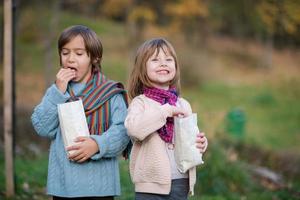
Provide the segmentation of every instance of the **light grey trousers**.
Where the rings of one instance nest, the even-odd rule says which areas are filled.
[[[188,199],[189,185],[189,179],[185,178],[183,179],[176,179],[172,180],[171,186],[171,190],[169,195],[165,195],[148,193],[142,193],[136,192],[135,195],[135,200],[186,200]]]

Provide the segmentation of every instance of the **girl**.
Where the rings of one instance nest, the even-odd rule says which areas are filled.
[[[34,110],[32,117],[32,123],[37,133],[41,136],[48,137],[51,141],[48,170],[47,193],[53,196],[53,199],[63,199],[68,198],[81,197],[80,199],[113,199],[113,196],[120,195],[120,185],[118,164],[117,157],[125,148],[129,141],[124,125],[124,121],[127,113],[127,107],[123,97],[125,91],[120,83],[109,80],[101,73],[102,45],[95,32],[87,27],[80,25],[76,25],[65,29],[60,36],[58,42],[58,48],[61,66],[56,76],[56,81],[46,92],[41,102]],[[82,98],[90,133],[90,137],[78,137],[76,140],[77,144],[65,149],[72,152],[68,157],[64,147],[57,112],[57,104],[69,101],[75,98]]]
[[[195,167],[183,174],[178,171],[176,165],[174,158],[174,126],[173,117],[178,115],[189,116],[192,112],[191,107],[187,101],[178,97],[179,91],[179,68],[176,54],[171,44],[164,39],[158,38],[144,42],[144,44],[140,46],[136,54],[135,63],[131,76],[129,86],[129,96],[133,99],[129,107],[125,123],[129,136],[133,137],[134,143],[131,154],[130,167],[130,173],[132,180],[135,185],[135,196],[136,200],[149,199],[153,199],[157,200],[162,199],[183,200],[187,198],[189,192],[193,195],[193,188],[196,181],[196,171]],[[203,133],[199,133],[196,141],[199,152],[204,153],[208,144],[207,140]]]

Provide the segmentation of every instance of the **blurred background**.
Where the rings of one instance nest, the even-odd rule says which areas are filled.
[[[33,109],[40,101],[47,87],[54,82],[59,66],[57,39],[62,30],[70,25],[83,24],[95,30],[104,45],[103,64],[103,72],[110,78],[127,84],[129,73],[133,65],[136,48],[144,41],[153,37],[164,37],[172,43],[177,53],[181,69],[182,96],[190,102],[194,112],[198,114],[198,127],[205,132],[209,140],[209,148],[204,156],[205,164],[197,168],[197,183],[193,200],[254,199],[300,199],[300,39],[300,0],[233,0],[229,1],[217,0],[95,0],[16,0],[15,27],[16,96],[15,131],[15,164],[16,196],[12,199],[50,199],[45,194],[49,141],[36,135],[31,125],[30,118]],[[1,114],[0,126],[3,131],[3,1],[0,1],[0,108]],[[128,162],[120,159],[121,167],[122,196],[118,200],[132,200],[134,194],[128,171]],[[1,135],[0,142],[0,199],[5,199],[4,140]]]

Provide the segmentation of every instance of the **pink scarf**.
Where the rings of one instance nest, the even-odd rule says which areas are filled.
[[[170,88],[169,90],[165,90],[156,88],[151,88],[145,87],[143,90],[143,92],[145,96],[154,100],[158,102],[162,105],[168,103],[171,105],[175,106],[177,101],[178,96],[175,88]],[[159,133],[159,134],[162,140],[163,140],[168,143],[171,143],[173,138],[174,128],[174,118],[172,117],[168,117],[165,125],[156,131]]]

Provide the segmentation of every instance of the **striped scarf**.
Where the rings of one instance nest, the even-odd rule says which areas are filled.
[[[126,104],[128,107],[127,94],[122,84],[108,79],[101,73],[99,71],[93,70],[92,75],[89,79],[84,89],[80,94],[76,96],[71,87],[68,86],[68,91],[71,96],[70,101],[80,98],[82,99],[85,112],[87,120],[89,130],[91,135],[100,135],[108,129],[110,125],[110,119],[111,115],[110,106],[110,100],[114,95],[119,93],[123,94]]]
[[[145,87],[143,90],[143,92],[145,96],[154,100],[158,102],[162,105],[168,103],[171,105],[176,106],[176,104],[178,96],[175,88],[170,88],[169,90],[165,90],[156,88],[151,88]],[[164,126],[157,130],[161,139],[168,143],[172,143],[173,136],[174,132],[174,118],[172,117],[168,117]]]

